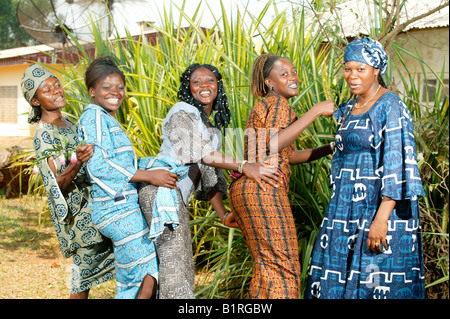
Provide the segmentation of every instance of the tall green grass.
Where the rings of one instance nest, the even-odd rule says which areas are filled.
[[[218,67],[223,76],[232,114],[232,121],[224,140],[224,153],[240,158],[243,148],[243,132],[248,114],[255,102],[249,90],[251,70],[254,59],[263,52],[273,52],[288,58],[298,67],[300,79],[300,94],[289,101],[299,117],[320,100],[332,99],[338,104],[349,98],[347,87],[340,75],[343,41],[338,35],[322,32],[314,33],[305,24],[305,11],[292,9],[292,15],[296,17],[295,23],[289,23],[286,12],[277,13],[268,26],[261,23],[269,8],[277,6],[270,1],[260,13],[251,13],[248,7],[233,18],[227,15],[222,5],[209,9],[217,24],[212,29],[201,28],[200,6],[192,16],[186,16],[183,12],[186,1],[181,8],[171,7],[161,15],[162,26],[153,26],[159,35],[156,44],[149,43],[146,37],[133,38],[129,33],[123,40],[117,36],[110,40],[104,38],[104,32],[93,25],[95,39],[96,55],[112,55],[126,74],[127,96],[117,117],[129,135],[139,156],[154,156],[159,152],[162,119],[177,101],[176,94],[179,84],[179,77],[186,67],[195,62],[212,64]],[[421,201],[425,230],[424,236],[426,250],[440,249],[428,262],[438,268],[437,275],[427,279],[430,285],[440,285],[448,279],[448,98],[443,104],[437,103],[425,111],[417,101],[421,89],[414,81],[414,75],[406,74],[401,79],[406,89],[404,99],[413,114],[417,127],[418,152],[423,156],[420,167],[427,196]],[[197,271],[197,298],[245,298],[251,275],[251,260],[240,230],[225,228],[207,202],[192,201],[189,209]],[[289,195],[297,227],[302,270],[302,285],[307,277],[307,270],[313,244],[331,194],[328,184],[331,157],[327,156],[315,162],[292,167]],[[63,74],[68,104],[65,111],[76,120],[89,100],[83,81],[85,69],[92,59],[78,42],[73,38],[80,52],[80,63],[76,65],[65,64]],[[319,118],[302,133],[295,143],[298,149],[313,148],[333,141],[336,124],[334,119]],[[403,55],[418,56],[395,45],[390,56],[401,63]],[[442,74],[434,73],[439,82],[436,95],[443,91]],[[179,10],[180,18],[174,21],[173,10]],[[244,16],[252,21],[249,25],[243,25]],[[189,21],[189,27],[182,27],[182,20]]]

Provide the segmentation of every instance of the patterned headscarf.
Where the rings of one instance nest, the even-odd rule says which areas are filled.
[[[363,38],[355,40],[348,44],[344,54],[344,63],[348,61],[355,61],[367,64],[375,68],[380,69],[381,76],[385,73],[387,68],[388,58],[386,54],[383,46],[378,41],[370,39],[365,36]]]
[[[31,64],[25,71],[22,78],[21,83],[21,87],[24,97],[31,107],[28,117],[28,122],[33,123],[39,121],[41,115],[40,106],[32,106],[31,101],[35,95],[37,90],[43,81],[51,77],[56,77],[53,73],[48,70],[37,64]]]

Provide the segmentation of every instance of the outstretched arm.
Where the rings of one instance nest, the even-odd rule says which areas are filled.
[[[265,192],[265,188],[263,182],[267,183],[274,187],[278,187],[279,184],[282,183],[282,179],[281,175],[277,172],[277,168],[266,164],[260,163],[246,163],[242,167],[242,173],[248,177],[256,181]],[[202,163],[210,166],[225,169],[237,171],[242,162],[224,155],[221,152],[214,151],[208,155],[207,155],[202,158]]]
[[[295,165],[307,162],[310,162],[318,159],[329,154],[332,154],[332,149],[329,143],[326,145],[322,146],[312,149],[301,150],[297,150],[293,152],[289,160],[290,165]]]
[[[284,129],[281,130],[270,139],[270,150],[271,154],[276,154],[295,141],[296,138],[318,117],[322,115],[328,117],[333,116],[335,109],[334,104],[331,100],[327,100],[319,103],[315,105],[310,109],[302,116],[293,123]]]

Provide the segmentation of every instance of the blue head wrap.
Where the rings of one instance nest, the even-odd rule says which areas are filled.
[[[383,46],[378,41],[370,39],[365,36],[363,38],[355,40],[348,44],[344,54],[344,63],[348,61],[355,61],[367,64],[375,68],[380,69],[381,76],[386,72],[388,59]]]

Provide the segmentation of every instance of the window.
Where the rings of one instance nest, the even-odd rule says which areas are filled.
[[[430,103],[434,103],[435,97],[435,90],[438,89],[438,84],[440,84],[437,79],[429,79],[431,80],[427,80],[424,84],[422,95],[422,102],[426,102],[427,101],[427,97],[428,95],[428,100]],[[443,80],[444,86],[442,87],[440,100],[441,104],[443,102],[445,97],[448,93],[449,87],[449,79],[445,79]]]
[[[17,112],[18,106],[18,98],[17,93],[18,89],[17,86],[0,86],[0,123],[17,124],[18,120],[17,116],[18,116]]]

